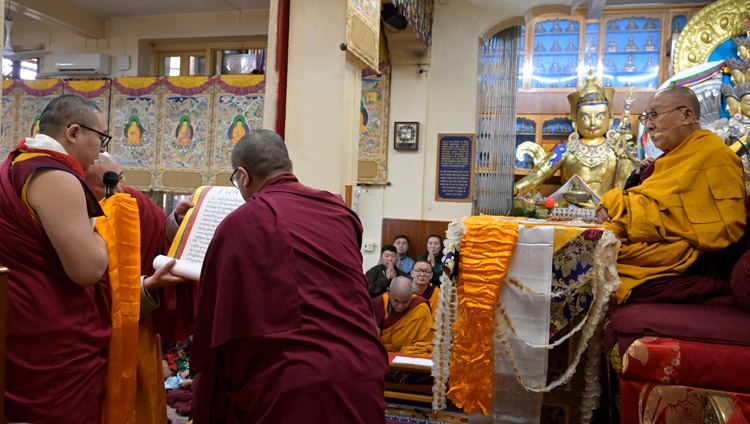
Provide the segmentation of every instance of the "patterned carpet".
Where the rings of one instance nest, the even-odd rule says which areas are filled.
[[[386,407],[385,415],[387,424],[409,423],[451,424],[456,423],[468,423],[468,415],[458,411],[446,411],[434,412],[427,408],[412,405],[408,405],[388,403]]]
[[[409,405],[403,405],[388,403],[386,407],[385,415],[387,424],[411,423],[440,424],[468,423],[468,416],[462,413],[454,411],[443,411],[435,413],[428,409]],[[178,415],[173,408],[167,407],[167,414],[171,424],[184,424],[188,423],[188,418]]]

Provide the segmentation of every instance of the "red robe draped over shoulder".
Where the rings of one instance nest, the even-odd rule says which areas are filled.
[[[285,173],[273,179],[220,224],[209,247],[203,266],[193,348],[191,354],[191,371],[199,373],[194,401],[194,423],[384,423],[384,376],[387,369],[387,355],[377,336],[360,250],[362,227],[358,218],[337,195],[302,186],[293,174]]]
[[[103,212],[82,177],[65,161],[43,154],[24,154],[14,150],[0,167],[0,264],[9,267],[7,348],[6,363],[6,419],[11,422],[56,423],[54,424],[100,422],[106,373],[107,347],[110,335],[110,294],[107,286],[103,281],[91,286],[79,286],[68,277],[56,252],[40,223],[33,216],[19,194],[30,177],[37,169],[52,168],[72,173],[78,177],[86,196],[90,216],[100,216]]]

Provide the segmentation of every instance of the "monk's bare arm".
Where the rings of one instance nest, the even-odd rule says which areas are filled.
[[[84,191],[79,180],[73,175],[67,172],[58,170],[44,170],[36,172],[29,185],[28,192],[29,203],[36,212],[46,233],[59,256],[66,274],[76,283],[83,286],[95,284],[105,272],[108,264],[106,245],[103,239],[95,232],[88,216]]]

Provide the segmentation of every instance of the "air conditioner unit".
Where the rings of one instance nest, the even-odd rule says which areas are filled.
[[[55,68],[58,73],[69,75],[108,75],[110,71],[111,56],[107,54],[91,53],[85,54],[64,54],[55,56]]]

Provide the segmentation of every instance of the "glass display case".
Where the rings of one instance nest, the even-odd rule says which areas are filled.
[[[605,20],[604,33],[602,81],[605,87],[626,87],[630,86],[654,88],[659,85],[659,76],[662,33],[662,19],[654,17],[632,16],[609,19]]]
[[[534,120],[522,117],[517,117],[516,124],[516,150],[523,142],[536,142],[536,123]],[[517,157],[516,164],[516,169],[534,169],[534,164],[533,159],[530,155],[526,154],[522,160]]]
[[[533,35],[532,60],[530,64],[530,79],[532,88],[543,88],[576,87],[578,79],[578,67],[580,62],[581,22],[571,17],[566,18],[557,18],[541,19],[535,22],[532,31]]]
[[[535,18],[526,26],[522,42],[525,47],[522,57],[523,65],[520,71],[524,83],[519,82],[519,88],[531,91],[554,88],[570,88],[578,85],[589,69],[595,69],[597,78],[605,87],[622,88],[633,86],[642,89],[654,89],[669,76],[668,52],[664,51],[672,34],[680,32],[693,13],[693,9],[666,9],[630,14],[620,11],[605,12],[600,19],[587,20],[581,15],[545,15]]]

